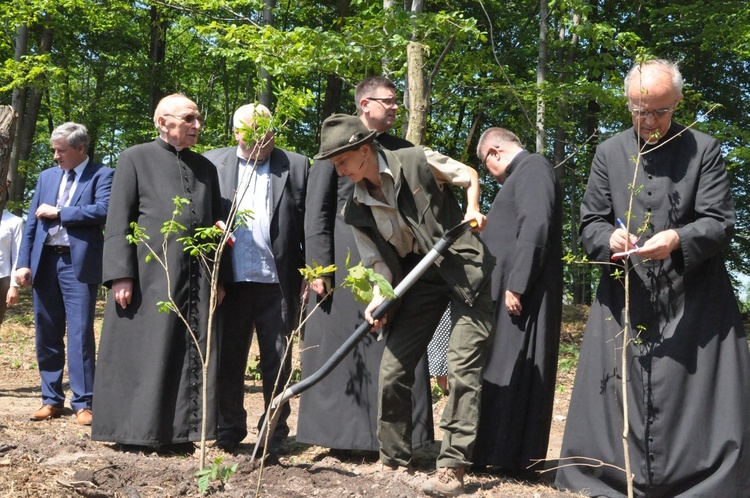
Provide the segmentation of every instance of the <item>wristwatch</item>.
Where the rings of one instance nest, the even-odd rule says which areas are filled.
[[[59,207],[57,207],[56,211],[57,217],[59,220],[61,213],[61,208]]]

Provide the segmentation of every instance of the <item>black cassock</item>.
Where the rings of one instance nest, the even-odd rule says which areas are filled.
[[[376,334],[368,334],[331,374],[314,387],[301,395],[296,441],[338,449],[379,451],[377,436],[378,402],[378,372],[386,340],[376,341]],[[334,286],[340,284],[346,274],[346,259],[350,253],[350,267],[358,264],[360,259],[352,229],[344,220],[341,211],[354,185],[350,178],[338,177],[331,161],[315,161],[309,175],[305,217],[306,255],[307,264],[317,263],[322,266],[337,264]],[[329,297],[310,318],[305,327],[302,357],[302,377],[305,378],[315,372],[352,333],[364,319],[365,305],[355,301],[349,289],[342,288]],[[433,442],[434,436],[428,369],[425,356],[417,367],[413,395],[414,415],[413,420],[412,447],[418,448]],[[382,133],[378,138],[382,147],[391,150],[413,146],[410,142]],[[308,308],[309,314],[321,299],[312,294]]]
[[[508,168],[508,177],[494,200],[482,238],[497,259],[492,278],[492,291],[496,304],[496,328],[484,375],[479,431],[473,457],[473,464],[495,466],[505,471],[523,471],[537,460],[546,458],[554,399],[562,304],[562,192],[553,169],[543,156],[523,151],[514,158]],[[522,313],[519,317],[509,315],[505,303],[506,290],[522,293]],[[543,468],[542,463],[532,469]]]
[[[183,244],[175,239],[186,234],[170,235],[167,255],[163,253],[161,228],[172,216],[174,197],[188,198],[190,202],[175,219],[193,233],[194,228],[210,226],[223,217],[217,172],[209,160],[190,150],[178,151],[159,138],[150,143],[134,146],[122,152],[117,163],[105,232],[103,280],[107,286],[116,278],[134,278],[132,303],[124,310],[116,304],[110,291],[105,313],[94,390],[92,439],[127,444],[150,445],[179,443],[200,440],[203,388],[200,355],[205,354],[210,286],[207,273],[196,258],[183,251]],[[136,246],[126,240],[132,220],[147,231],[150,246],[168,263],[171,290],[179,307],[195,331],[200,344],[199,350],[184,324],[174,312],[159,313],[156,302],[168,300],[166,273],[156,261],[146,262],[148,250],[143,242]],[[216,438],[216,375],[218,347],[218,333],[214,328],[207,404],[208,438]]]
[[[736,218],[720,147],[716,139],[673,122],[667,135],[655,146],[643,146],[632,127],[598,146],[581,210],[581,239],[586,253],[595,261],[610,262],[609,240],[618,217],[627,222],[631,185],[635,186],[630,232],[645,228],[640,243],[659,232],[673,228],[680,237],[680,247],[663,260],[645,260],[638,256],[630,257],[630,320],[634,330],[627,348],[628,440],[636,496],[656,497],[750,497],[750,357],[740,315],[721,252],[728,245]],[[618,497],[626,495],[625,471],[608,466],[583,466],[600,462],[625,469],[622,438],[623,413],[621,352],[625,293],[622,280],[612,276],[615,268],[605,265],[585,332],[566,427],[557,479],[558,486],[595,495]],[[641,147],[643,151],[634,184],[635,161]]]

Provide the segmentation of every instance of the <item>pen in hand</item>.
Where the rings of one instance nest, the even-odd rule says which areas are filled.
[[[629,233],[626,226],[620,218],[616,218],[617,223],[621,229],[622,229],[627,233],[626,238],[626,244],[629,243]],[[639,246],[636,244],[632,244],[635,249],[639,249]]]

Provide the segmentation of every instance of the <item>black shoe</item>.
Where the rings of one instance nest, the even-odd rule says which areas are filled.
[[[227,437],[220,437],[214,442],[213,447],[214,447],[226,452],[231,452],[235,450],[239,447],[240,442],[238,440]]]
[[[277,455],[285,455],[290,453],[290,446],[286,438],[281,439],[272,439],[270,446],[270,453]]]
[[[191,442],[185,442],[183,443],[175,443],[158,445],[155,449],[157,454],[168,455],[189,455],[194,453],[196,449],[195,445]]]
[[[286,437],[282,438],[277,438],[275,437],[271,439],[267,453],[273,455],[284,455],[290,453],[290,447],[287,441]],[[258,446],[259,453],[264,450],[264,443],[262,440]]]

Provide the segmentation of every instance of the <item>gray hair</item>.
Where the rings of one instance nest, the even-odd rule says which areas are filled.
[[[625,77],[624,84],[625,95],[628,95],[630,83],[635,75],[642,72],[643,68],[656,65],[660,66],[671,73],[672,86],[678,95],[682,97],[682,91],[684,83],[683,78],[679,69],[679,63],[663,59],[650,59],[633,65]]]
[[[50,144],[54,141],[64,139],[71,148],[76,148],[83,144],[86,151],[89,148],[90,140],[86,127],[81,124],[73,122],[67,122],[53,129],[50,138]]]
[[[523,145],[518,137],[512,131],[499,127],[492,127],[484,131],[480,137],[477,146],[477,157],[481,160],[482,151],[486,146],[487,148],[501,145],[505,143],[512,143],[522,148],[523,148]],[[493,145],[488,145],[486,144],[491,141]]]

